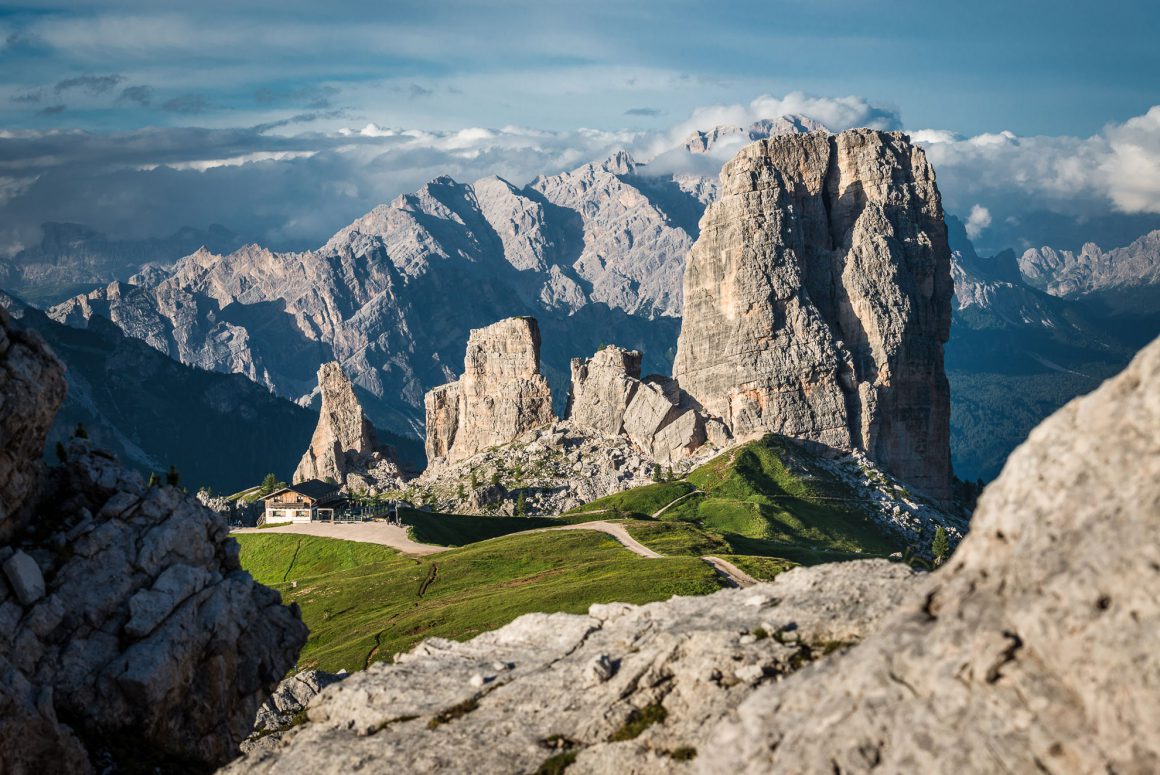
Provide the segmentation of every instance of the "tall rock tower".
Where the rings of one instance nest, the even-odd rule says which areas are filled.
[[[463,374],[459,380],[431,390],[425,396],[426,420],[426,452],[430,462],[462,460],[488,448],[508,443],[527,430],[549,424],[555,419],[551,405],[551,392],[546,379],[540,372],[540,334],[537,321],[530,317],[513,317],[471,332],[467,346]]]
[[[896,476],[940,499],[950,495],[949,390],[942,358],[951,323],[950,254],[935,175],[924,154],[905,135],[861,129],[830,135],[823,132],[775,137],[746,146],[722,170],[719,200],[710,206],[701,221],[700,238],[690,252],[684,275],[684,316],[673,373],[683,390],[727,423],[738,438],[768,430],[842,449],[861,449]]]
[[[393,448],[379,444],[373,425],[365,416],[349,378],[337,362],[328,362],[319,367],[318,379],[321,396],[320,417],[310,444],[293,475],[294,483],[315,479],[333,479],[337,484],[364,488],[368,486],[387,487],[394,485],[400,476]]]

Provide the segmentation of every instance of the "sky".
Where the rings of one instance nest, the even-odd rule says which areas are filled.
[[[496,173],[520,183],[627,148],[642,160],[660,156],[669,166],[690,162],[664,155],[693,129],[768,117],[775,111],[807,113],[835,130],[861,125],[904,130],[923,143],[935,164],[949,211],[963,219],[978,242],[997,249],[1053,238],[1070,243],[1084,236],[1120,240],[1160,220],[1160,90],[1160,3],[1123,0],[1102,2],[847,0],[506,2],[266,2],[8,2],[0,12],[0,255],[35,244],[43,220],[79,221],[116,237],[137,238],[217,223],[278,248],[315,246],[362,212],[443,173],[466,181]]]

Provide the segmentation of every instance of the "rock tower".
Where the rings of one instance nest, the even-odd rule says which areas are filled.
[[[425,396],[426,422],[426,450],[429,461],[458,461],[491,447],[508,443],[527,430],[549,424],[555,419],[551,405],[551,392],[546,379],[540,372],[540,335],[537,320],[529,317],[513,317],[471,332],[467,345],[463,375],[459,380],[431,390]]]
[[[823,132],[775,137],[746,146],[722,171],[719,197],[701,220],[701,236],[690,252],[684,275],[684,314],[673,374],[685,392],[728,425],[739,439],[769,430],[843,450],[858,448],[898,477],[938,498],[950,494],[949,389],[943,366],[943,345],[949,337],[952,287],[946,229],[934,173],[922,150],[902,134],[859,129],[832,135]]]

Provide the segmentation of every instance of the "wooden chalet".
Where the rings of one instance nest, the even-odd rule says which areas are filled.
[[[288,486],[263,497],[265,508],[265,519],[266,523],[327,521],[333,521],[335,514],[335,509],[340,508],[344,499],[338,485],[316,479],[312,479]]]

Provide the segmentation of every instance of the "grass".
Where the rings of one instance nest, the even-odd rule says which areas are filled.
[[[695,486],[684,480],[662,483],[656,483],[613,494],[590,502],[574,509],[570,513],[580,513],[598,511],[620,512],[624,514],[650,516],[679,497],[695,490]]]
[[[354,671],[408,649],[424,638],[435,636],[463,640],[505,624],[523,614],[533,612],[585,612],[591,604],[607,602],[647,603],[679,595],[702,595],[722,588],[714,570],[695,557],[642,558],[624,549],[615,539],[597,532],[559,531],[515,536],[473,544],[420,559],[410,558],[383,546],[287,534],[246,534],[238,536],[243,566],[259,581],[280,590],[286,602],[298,602],[311,633],[297,667]]]
[[[632,710],[623,725],[609,737],[609,742],[617,742],[631,740],[636,738],[652,725],[663,722],[667,717],[667,711],[661,703],[653,703],[643,708]]]
[[[662,521],[679,521],[694,525],[711,538],[716,537],[728,545],[715,551],[743,555],[774,557],[799,563],[813,563],[867,556],[884,556],[903,548],[869,518],[864,506],[846,485],[819,466],[816,458],[799,445],[771,434],[723,455],[692,471],[686,478],[690,488],[704,491],[675,505],[661,516]],[[630,500],[632,491],[620,494]],[[646,538],[637,539],[651,546]]]
[[[401,509],[400,516],[404,524],[408,526],[408,534],[414,541],[443,546],[459,547],[524,531],[604,519],[608,515],[600,514],[577,514],[559,518],[549,517],[520,517],[459,515]]]

